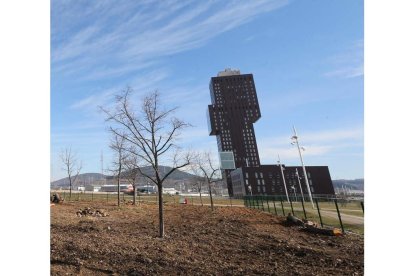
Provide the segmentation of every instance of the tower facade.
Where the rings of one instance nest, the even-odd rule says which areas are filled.
[[[335,195],[334,190],[328,167],[324,166],[306,166],[307,176],[302,173],[301,167],[276,165],[261,165],[257,146],[255,133],[253,125],[261,116],[254,80],[252,74],[240,74],[239,70],[226,69],[225,71],[219,72],[217,76],[211,78],[210,87],[211,103],[207,109],[209,136],[216,136],[218,149],[219,152],[230,152],[234,153],[235,169],[222,169],[223,180],[226,182],[230,196],[259,195],[279,195],[297,198],[297,190],[307,190],[301,186],[306,182],[299,183],[298,177],[304,181],[305,177],[309,181],[310,193],[318,195]],[[298,175],[295,173],[299,167]],[[226,168],[223,160],[222,165]]]
[[[233,151],[235,163],[236,168],[241,167],[260,167],[260,161],[253,124],[258,120],[261,116],[254,80],[252,74],[240,74],[239,70],[225,69],[227,70],[218,73],[217,77],[212,77],[210,83],[211,105],[208,106],[208,117],[209,135],[215,135],[217,140],[218,151]],[[223,178],[227,183],[229,195],[233,196],[233,191],[230,174],[231,170],[222,170]]]

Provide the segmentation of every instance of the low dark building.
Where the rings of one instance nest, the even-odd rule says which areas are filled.
[[[281,169],[279,165],[262,165],[257,167],[240,167],[231,172],[231,178],[234,196],[255,195],[286,195]],[[320,195],[335,194],[328,167],[326,166],[306,166],[306,170],[310,188],[312,195]],[[282,165],[287,191],[289,197],[301,196],[301,189],[306,198],[308,193],[303,173],[302,167],[291,166],[287,166]],[[297,169],[299,176],[299,181],[296,173]]]

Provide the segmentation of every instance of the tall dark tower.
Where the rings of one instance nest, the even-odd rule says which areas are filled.
[[[255,86],[252,74],[240,74],[239,70],[224,69],[226,71],[219,72],[217,77],[212,77],[210,83],[210,92],[212,104],[208,106],[208,117],[209,135],[215,135],[217,139],[218,151],[232,151],[234,154],[235,164],[236,168],[243,167],[260,167],[260,162],[253,125],[261,116]],[[223,178],[226,179],[229,195],[233,197],[233,189],[230,174],[231,170],[223,170]]]

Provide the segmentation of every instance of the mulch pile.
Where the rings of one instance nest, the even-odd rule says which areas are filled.
[[[105,217],[109,215],[104,211],[100,210],[94,210],[90,207],[85,207],[83,210],[81,209],[76,212],[76,215],[79,217],[91,216],[96,217]]]
[[[299,226],[285,226],[285,218],[246,208],[219,207],[212,212],[208,206],[172,205],[165,206],[165,239],[158,238],[158,205],[142,205],[136,206],[124,205],[120,208],[103,203],[67,203],[51,207],[51,275],[254,275],[362,275],[364,266],[364,237],[353,233],[341,236],[329,236],[301,231]],[[100,217],[75,215],[78,209],[86,207],[96,210],[106,209],[111,216]]]

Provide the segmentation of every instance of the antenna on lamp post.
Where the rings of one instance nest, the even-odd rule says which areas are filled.
[[[297,203],[297,201],[296,188],[293,186],[290,187],[294,190],[295,199]]]
[[[252,187],[249,185],[247,186],[250,194],[251,197],[252,195]]]
[[[290,202],[290,200],[288,194],[287,188],[286,186],[286,182],[284,176],[284,172],[283,172],[284,170],[281,163],[279,153],[278,156],[278,163],[280,167],[281,171],[282,178],[286,194],[288,203]]]
[[[301,151],[302,150],[304,150],[303,146],[302,148],[300,147],[298,138],[296,130],[294,126],[293,127],[294,135],[290,138],[293,140],[292,145],[296,144],[299,154],[303,170],[305,181],[309,197],[310,200],[312,205],[312,208],[316,208],[314,206],[312,195],[311,193],[309,184],[305,167],[302,156]]]

